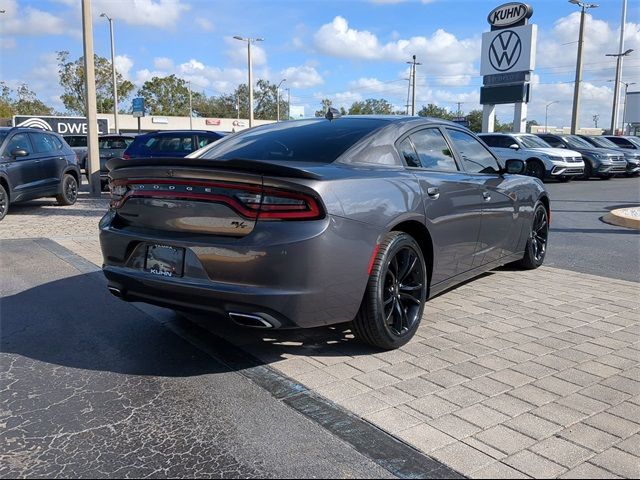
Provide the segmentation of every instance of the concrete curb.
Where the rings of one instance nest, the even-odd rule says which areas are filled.
[[[634,216],[631,215],[630,211],[639,207],[635,207],[633,208],[625,208],[613,210],[607,214],[602,217],[602,220],[607,223],[628,228],[636,229],[640,229],[640,217]]]

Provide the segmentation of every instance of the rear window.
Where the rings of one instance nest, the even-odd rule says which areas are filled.
[[[171,153],[178,153],[182,154],[189,153],[193,151],[192,135],[157,135],[150,137],[137,137],[133,144],[132,148],[139,152],[153,154],[154,152]]]
[[[133,138],[123,137],[112,137],[100,139],[99,144],[99,149],[125,149],[133,142]]]
[[[235,159],[262,160],[272,160],[296,162],[314,162],[331,163],[362,138],[379,128],[388,124],[387,120],[372,118],[344,118],[331,121],[323,120],[303,120],[291,122],[283,122],[248,130],[232,136],[224,138],[202,154],[201,158],[228,160]]]
[[[64,136],[65,141],[67,142],[70,147],[87,147],[87,137],[85,136]]]

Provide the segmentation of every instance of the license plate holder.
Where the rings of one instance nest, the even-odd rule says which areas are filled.
[[[185,250],[184,248],[168,246],[169,245],[154,244],[147,247],[144,270],[155,275],[167,277],[181,277],[183,273]]]

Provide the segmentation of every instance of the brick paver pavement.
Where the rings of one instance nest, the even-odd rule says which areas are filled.
[[[246,331],[227,325],[214,325],[216,332],[300,383],[466,475],[474,478],[563,477],[571,478],[640,477],[640,284],[545,267],[532,271],[497,270],[429,301],[422,324],[414,340],[398,351],[378,352],[354,342],[347,326],[297,331]],[[82,197],[75,207],[16,207],[0,225],[0,238],[49,237],[98,265],[101,261],[97,239],[97,221],[107,202]]]

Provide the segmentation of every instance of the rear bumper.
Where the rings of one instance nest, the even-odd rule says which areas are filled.
[[[136,232],[112,227],[108,213],[101,222],[100,240],[104,261],[103,270],[110,288],[118,290],[124,300],[144,302],[170,308],[213,314],[229,318],[230,313],[260,316],[275,328],[314,327],[351,321],[358,311],[368,278],[368,263],[379,232],[360,223],[329,217],[319,221],[299,222],[258,222],[252,233],[242,238],[211,236],[169,236],[164,232]],[[162,244],[185,248],[184,276],[180,277],[163,277],[144,271],[144,262],[148,245]]]

